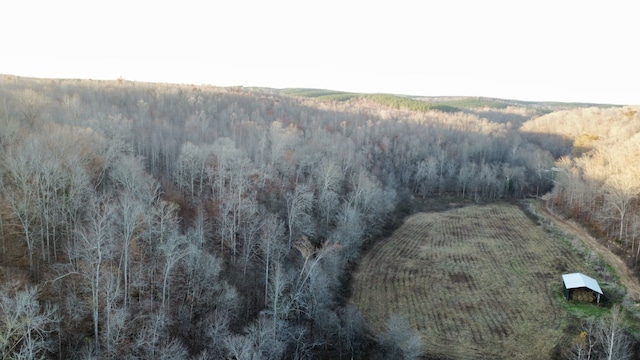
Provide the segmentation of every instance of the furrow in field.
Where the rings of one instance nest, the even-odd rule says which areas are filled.
[[[424,335],[427,353],[433,356],[452,359],[499,358],[536,358],[549,353],[554,343],[546,339],[556,337],[563,311],[557,302],[558,267],[575,267],[578,271],[581,263],[563,243],[552,238],[514,205],[501,205],[471,206],[440,213],[417,214],[407,219],[404,225],[388,238],[378,242],[364,255],[358,271],[354,277],[353,299],[376,332],[382,330],[386,319],[391,313],[399,313],[407,318],[412,325]],[[517,353],[523,343],[527,343],[526,353]],[[545,332],[545,337],[532,337],[532,333]]]

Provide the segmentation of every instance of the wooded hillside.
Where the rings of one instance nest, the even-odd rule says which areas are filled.
[[[568,215],[589,226],[593,232],[606,241],[610,239],[620,255],[628,259],[630,266],[636,266],[640,252],[640,211],[638,199],[640,192],[640,116],[638,107],[624,107],[603,109],[593,108],[555,112],[532,120],[523,126],[521,130],[536,133],[555,134],[563,139],[566,147],[561,153],[561,157],[556,161],[555,182],[553,202]]]
[[[347,303],[350,269],[357,263],[363,244],[397,225],[410,210],[413,199],[447,196],[478,202],[546,194],[556,181],[556,199],[566,198],[567,210],[584,216],[637,251],[637,170],[625,162],[633,153],[638,165],[638,136],[624,135],[640,126],[635,110],[627,108],[570,111],[538,117],[525,107],[477,108],[454,112],[414,111],[382,105],[366,97],[351,97],[344,101],[299,98],[271,90],[108,81],[31,79],[0,75],[0,237],[2,241],[0,281],[0,320],[0,353],[2,358],[34,357],[69,358],[287,358],[369,358],[380,353],[356,307]],[[607,119],[613,126],[607,135],[588,124],[588,118]],[[568,114],[583,114],[582,130],[572,130]],[[559,121],[567,121],[566,132],[557,132]]]

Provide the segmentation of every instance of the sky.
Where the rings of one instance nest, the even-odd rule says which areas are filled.
[[[421,0],[368,1],[352,0],[289,0],[161,1],[115,0],[109,1],[22,0],[4,2],[0,24],[0,73],[31,77],[111,79],[224,86],[297,87],[373,93],[388,93],[421,96],[481,96],[534,101],[561,101],[640,105],[640,54],[637,37],[640,29],[635,1],[511,0]]]

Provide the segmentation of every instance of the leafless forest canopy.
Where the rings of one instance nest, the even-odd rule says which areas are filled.
[[[471,107],[457,111],[418,111],[386,106],[365,97],[354,96],[342,101],[295,97],[275,90],[137,83],[127,81],[55,80],[32,79],[1,75],[0,86],[0,358],[96,358],[221,359],[384,358],[394,346],[373,336],[356,307],[348,302],[351,270],[357,265],[363,247],[396,227],[406,215],[423,206],[453,199],[459,202],[486,202],[552,194],[552,202],[567,215],[589,226],[594,233],[613,243],[633,267],[640,251],[638,195],[640,191],[640,115],[635,107],[544,108],[524,104],[501,107]]]

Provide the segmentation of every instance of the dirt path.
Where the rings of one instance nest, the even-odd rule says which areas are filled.
[[[572,221],[567,220],[562,217],[549,208],[549,201],[545,201],[545,206],[541,208],[554,222],[558,226],[571,233],[578,238],[593,251],[602,257],[610,266],[614,268],[619,279],[622,284],[627,290],[628,296],[635,301],[640,301],[640,283],[636,277],[632,274],[627,266],[618,256],[613,253],[605,246],[601,244],[587,232],[584,228]]]

